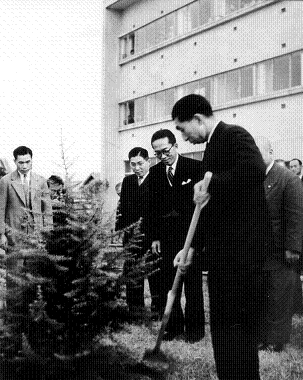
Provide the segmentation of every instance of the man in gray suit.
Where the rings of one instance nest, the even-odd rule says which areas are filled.
[[[273,159],[273,151],[270,143],[268,139],[264,137],[257,137],[256,142],[261,152],[264,161],[267,167],[266,176],[264,183],[267,200],[271,217],[274,235],[273,250],[273,255],[268,257],[264,268],[267,274],[267,311],[261,329],[261,337],[262,343],[259,348],[277,352],[282,351],[285,344],[289,342],[291,329],[297,272],[296,267],[298,264],[302,247],[303,215],[303,188],[299,177],[286,168],[279,166]]]
[[[31,149],[25,146],[18,146],[13,153],[15,162],[17,169],[1,178],[0,183],[0,246],[6,249],[8,245],[14,245],[18,239],[18,231],[29,233],[47,226],[51,227],[53,222],[52,215],[52,209],[50,195],[46,180],[41,176],[32,172],[32,153]]]

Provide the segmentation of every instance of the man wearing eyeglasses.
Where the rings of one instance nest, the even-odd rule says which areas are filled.
[[[133,259],[139,258],[145,254],[150,245],[150,241],[148,237],[148,229],[147,225],[149,213],[149,175],[150,161],[148,151],[141,147],[136,147],[131,149],[128,156],[133,174],[125,177],[122,183],[119,204],[117,212],[117,218],[115,227],[116,231],[125,229],[135,223],[141,220],[139,227],[140,233],[144,234],[138,251],[132,253],[134,254],[131,260],[126,260],[124,267],[125,274],[129,273],[134,269],[132,265]],[[143,316],[145,304],[144,299],[144,277],[133,283],[127,283],[126,288],[126,298],[127,304],[131,313],[134,318]],[[156,280],[156,275],[149,276],[149,286],[152,300],[151,304],[152,312],[158,312],[158,308],[157,303],[158,299],[154,284]],[[134,229],[130,228],[124,231],[123,246],[127,245],[134,234]]]
[[[162,259],[160,263],[159,296],[160,310],[162,315],[165,308],[168,292],[172,286],[176,272],[173,263],[176,253],[183,247],[194,209],[193,194],[193,185],[201,178],[197,178],[201,164],[199,161],[184,157],[178,154],[177,150],[178,146],[174,135],[169,129],[163,129],[154,133],[151,139],[151,143],[155,156],[161,161],[150,169],[150,188],[152,207],[150,229],[152,244],[152,252],[159,255]],[[190,272],[184,279],[184,287],[186,302],[184,315],[181,306],[181,288],[175,301],[163,340],[171,340],[182,335],[187,342],[193,343],[200,340],[204,337],[204,312],[202,282],[202,269],[197,263],[191,267]]]

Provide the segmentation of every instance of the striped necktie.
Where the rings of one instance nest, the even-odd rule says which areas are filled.
[[[169,166],[167,173],[167,177],[168,179],[170,184],[172,185],[173,181],[173,177],[174,177],[172,170],[173,170],[172,166]]]
[[[27,176],[27,174],[24,174],[23,181],[23,188],[25,196],[26,205],[28,208],[29,204],[29,186]]]

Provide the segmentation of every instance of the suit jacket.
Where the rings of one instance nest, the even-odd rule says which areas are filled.
[[[140,227],[140,231],[146,235],[147,235],[148,231],[149,207],[149,197],[150,199],[149,186],[150,177],[149,173],[143,182],[139,187],[137,175],[133,174],[124,178],[122,184],[120,198],[118,207],[117,212],[117,217],[115,229],[117,230],[121,230],[127,227],[136,222],[142,217],[142,221]],[[145,236],[145,240],[148,238]]]
[[[41,176],[32,172],[31,171],[30,188],[31,211],[27,210],[26,209],[25,197],[21,180],[17,170],[1,178],[0,183],[0,233],[2,234],[8,231],[7,226],[12,230],[26,231],[27,221],[33,222],[35,229],[40,229],[47,226],[52,226],[52,209],[50,195],[46,180]],[[9,237],[13,238],[11,235]]]
[[[208,190],[211,197],[209,202],[202,211],[199,226],[202,233],[194,239],[194,246],[204,245],[206,252],[212,259],[208,262],[212,265],[242,265],[250,267],[263,265],[267,248],[272,238],[270,219],[266,202],[263,182],[265,178],[265,165],[261,155],[251,135],[244,129],[235,125],[230,125],[220,122],[217,126],[206,148],[202,162],[203,170],[202,176],[208,171],[213,173]],[[220,252],[220,254],[212,256],[214,252]]]
[[[264,184],[268,205],[272,222],[274,238],[274,249],[275,257],[279,262],[283,261],[285,250],[297,251],[298,254],[301,253],[303,228],[303,188],[299,177],[294,174],[286,168],[280,166],[275,163],[267,174]],[[270,260],[266,265],[269,269],[276,266],[276,260]]]
[[[200,175],[201,169],[201,162],[199,161],[184,157],[179,155],[173,180],[172,187],[168,181],[166,171],[166,165],[161,162],[150,168],[150,175],[151,201],[152,205],[151,210],[151,220],[150,224],[152,241],[157,240],[172,240],[184,243],[194,209],[195,205],[193,201],[193,185],[201,179]]]

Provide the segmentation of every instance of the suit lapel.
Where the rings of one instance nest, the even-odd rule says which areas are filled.
[[[11,176],[12,186],[23,203],[25,207],[26,204],[25,197],[25,196],[22,183],[21,184],[21,179],[17,171],[14,171]]]

